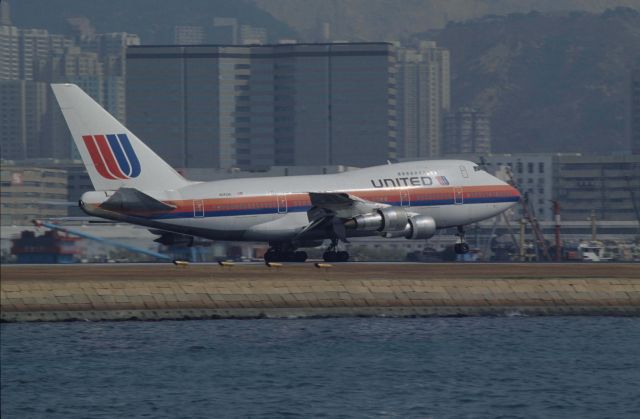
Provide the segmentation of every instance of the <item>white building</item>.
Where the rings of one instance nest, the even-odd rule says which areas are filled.
[[[473,153],[486,154],[491,152],[491,133],[489,116],[485,113],[472,108],[463,107],[444,116],[443,152],[446,154],[465,153]]]

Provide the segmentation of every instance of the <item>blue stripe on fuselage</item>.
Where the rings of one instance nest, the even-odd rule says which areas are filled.
[[[146,218],[156,219],[200,218],[233,216],[252,215],[278,214],[278,207],[270,208],[258,208],[230,210],[218,210],[206,211],[203,216],[194,217],[193,211],[183,212],[178,212],[152,216]],[[464,204],[497,203],[517,202],[519,198],[515,196],[507,196],[504,197],[465,198]],[[445,200],[434,200],[414,201],[410,202],[412,207],[420,207],[446,205],[457,205],[452,198]],[[305,212],[309,210],[312,206],[294,206],[287,209],[286,213]],[[401,206],[401,202],[388,202],[387,204],[394,206]],[[280,213],[285,215],[285,212]]]

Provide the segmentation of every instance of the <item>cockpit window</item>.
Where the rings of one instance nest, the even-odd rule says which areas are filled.
[[[475,165],[474,167],[473,165],[474,172],[477,172],[482,170],[479,166]]]

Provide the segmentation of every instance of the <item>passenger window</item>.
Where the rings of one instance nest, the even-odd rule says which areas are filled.
[[[463,177],[464,178],[468,178],[468,173],[466,167],[462,165],[460,165],[460,170]]]

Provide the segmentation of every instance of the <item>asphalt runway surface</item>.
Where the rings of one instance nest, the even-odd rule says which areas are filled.
[[[185,266],[175,266],[169,263],[122,263],[55,265],[1,265],[2,281],[25,280],[90,280],[94,279],[131,280],[145,280],[191,278],[230,279],[272,279],[276,278],[381,279],[474,279],[519,279],[602,278],[640,278],[640,264],[636,263],[453,263],[368,263],[359,262],[327,264],[326,268],[317,268],[314,263],[284,263],[280,266],[271,268],[260,262],[235,263],[231,266],[220,266],[216,263],[196,263]]]

